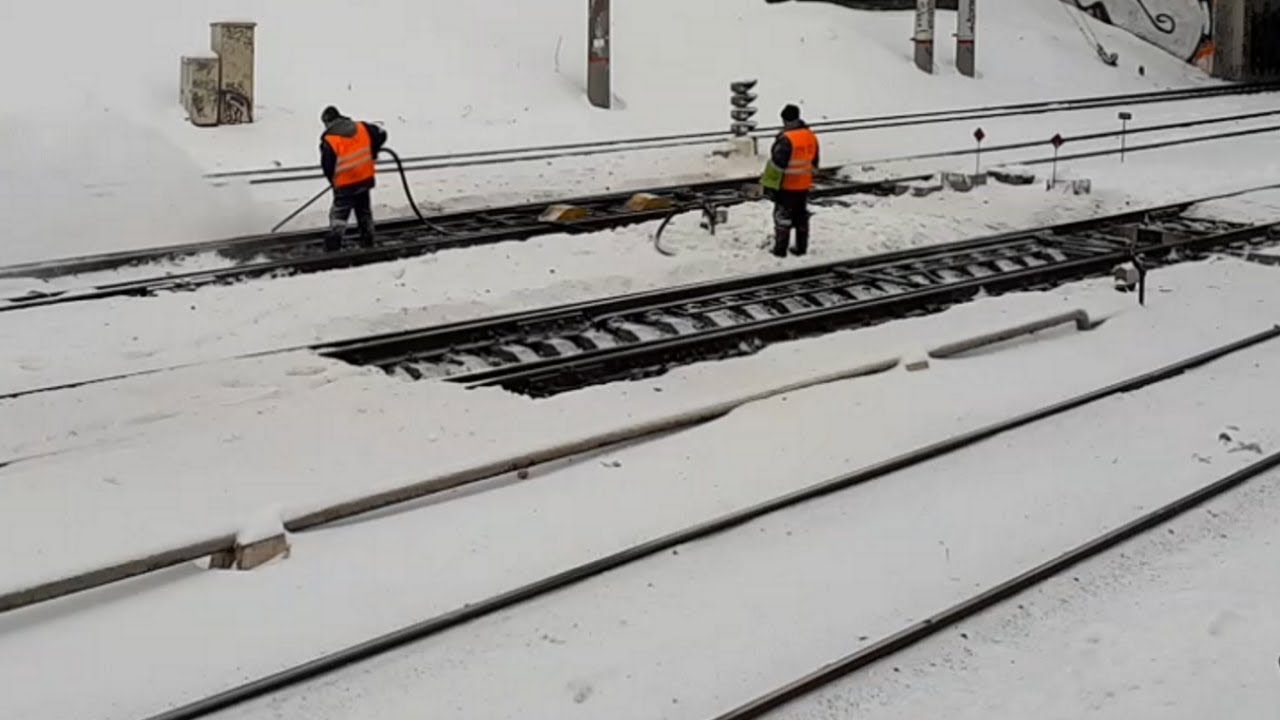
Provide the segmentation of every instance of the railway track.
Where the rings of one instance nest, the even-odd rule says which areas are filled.
[[[1272,226],[1199,220],[1180,216],[1195,204],[1275,187],[1267,185],[1089,220],[782,271],[718,280],[373,336],[258,351],[239,357],[257,357],[285,352],[308,351],[356,365],[378,367],[393,375],[415,380],[436,379],[473,386],[499,386],[539,397],[599,383],[657,375],[675,366],[713,358],[749,354],[769,343],[939,310],[980,293],[1049,286],[1107,272],[1138,255],[1153,265],[1197,257],[1200,252],[1216,252],[1274,265],[1274,259],[1256,250],[1276,243]],[[153,368],[0,393],[0,401],[166,372],[183,366]]]
[[[1101,400],[1147,388],[1235,354],[1280,338],[1280,325],[1270,329],[1113,384],[912,450],[906,453],[630,547],[523,586],[478,601],[355,645],[151,716],[148,720],[195,720],[299,686],[482,619],[690,543],[707,538],[779,512],[915,467],[1018,429],[1083,408]],[[956,621],[993,604],[1197,506],[1211,498],[1280,465],[1279,453],[1096,539],[1067,554],[908,629],[800,680],[721,716],[715,720],[744,720],[758,716],[875,660],[903,648]]]
[[[46,281],[63,277],[171,262],[216,252],[227,264],[193,271],[164,271],[154,276],[75,286],[41,287],[0,299],[0,313],[25,309],[119,297],[150,296],[261,277],[305,274],[396,260],[434,252],[560,233],[587,233],[668,218],[678,213],[703,210],[709,217],[720,209],[759,199],[761,193],[755,176],[566,199],[559,204],[571,205],[583,214],[572,219],[548,219],[548,203],[532,203],[439,215],[422,222],[415,217],[381,222],[379,243],[373,248],[350,249],[339,253],[322,252],[323,230],[252,236],[185,245],[0,267],[0,280],[23,278]],[[855,193],[888,194],[904,184],[933,176],[929,173],[874,180],[842,179],[840,166],[823,171],[813,195],[817,201]],[[1131,153],[1280,131],[1280,124],[1174,138],[1126,148]],[[1280,110],[1266,110],[1136,128],[1127,134],[1139,135],[1268,118],[1280,114]],[[1103,157],[1121,152],[1117,147],[1061,155],[1019,159],[1022,164],[1033,165]],[[973,153],[971,148],[859,163],[864,167],[874,167],[877,163],[948,158]],[[986,156],[1031,149],[1047,144],[1042,140],[1017,142],[983,149]],[[1071,137],[1070,143],[1087,143],[1120,135],[1115,130]],[[658,198],[655,203],[629,204],[639,192]]]
[[[606,194],[563,200],[586,213],[578,219],[555,221],[544,219],[548,203],[535,203],[432,217],[426,227],[415,218],[380,224],[380,242],[373,248],[324,253],[322,231],[258,236],[186,246],[0,268],[0,279],[21,277],[46,279],[182,258],[213,251],[233,262],[227,267],[177,273],[71,289],[29,293],[0,300],[0,312],[125,296],[148,296],[163,292],[187,291],[210,285],[230,283],[257,277],[313,273],[417,256],[427,253],[559,233],[587,233],[667,218],[671,213],[723,208],[758,199],[761,192],[754,176],[650,189],[647,193],[662,199],[651,208],[632,209],[626,205],[636,192]],[[889,194],[895,184],[928,178],[926,174],[875,181],[847,181],[825,172],[815,185],[814,197],[818,199],[864,193]]]
[[[821,133],[840,133],[890,129],[915,126],[1110,108],[1170,102],[1183,102],[1237,95],[1251,95],[1280,91],[1280,83],[1267,82],[1215,85],[1211,87],[1180,89],[1006,104],[993,106],[904,113],[868,117],[815,121],[810,125]],[[656,136],[624,138],[597,142],[583,142],[433,155],[421,155],[404,158],[406,171],[419,171],[518,162],[538,161],[613,153],[663,149],[722,143],[726,133],[721,130]],[[291,166],[230,171],[207,174],[206,178],[216,180],[243,179],[252,184],[282,183],[323,179],[317,166]],[[749,136],[765,140],[780,130],[779,125],[756,129]],[[385,161],[381,166],[389,170],[395,166]]]
[[[1092,220],[895,253],[567,305],[317,347],[322,355],[357,365],[378,367],[392,375],[414,380],[439,379],[474,386],[498,386],[534,396],[545,396],[594,384],[661,374],[674,366],[700,360],[750,354],[769,343],[938,310],[978,294],[1043,287],[1107,272],[1139,255],[1149,265],[1187,260],[1211,250],[1241,251],[1274,240],[1273,225],[1250,225],[1188,218],[1184,213],[1195,203],[1189,202]]]
[[[786,685],[717,716],[713,720],[754,720],[875,663],[881,662],[934,635],[1039,585],[1061,576],[1073,567],[1154,530],[1253,480],[1280,467],[1280,453],[1274,453],[1250,465],[1088,541],[1059,556],[983,591],[934,615],[860,649]]]
[[[624,207],[634,191],[565,199],[559,202],[586,209],[586,218],[554,223],[541,218],[550,203],[542,202],[436,215],[425,226],[414,217],[381,222],[379,246],[327,255],[321,251],[323,230],[268,234],[0,267],[0,279],[26,278],[42,280],[178,261],[206,254],[218,254],[227,266],[184,272],[167,270],[155,276],[76,287],[32,288],[25,293],[0,299],[0,312],[123,296],[144,296],[260,277],[325,271],[404,258],[437,251],[533,237],[546,234],[591,232],[666,217],[667,212],[656,209],[638,211]],[[993,107],[913,113],[869,118],[816,122],[812,125],[822,133],[888,128],[1010,115],[1021,115],[1155,102],[1168,102],[1280,91],[1280,83],[1255,83],[1204,88],[1016,104]],[[731,205],[757,198],[754,176],[640,190],[669,199],[676,212]],[[429,161],[508,162],[542,158],[539,150],[578,151],[594,146],[589,142],[547,147],[409,158],[409,169],[432,169],[412,163]],[[829,170],[818,197],[864,192],[884,192],[897,183],[925,179],[928,174],[860,182],[837,179],[838,167]],[[1259,111],[1133,128],[1127,134],[1134,135],[1259,119],[1280,114],[1280,109]],[[237,171],[209,175],[214,179],[255,176],[264,183],[306,168],[274,168],[257,171]],[[860,161],[860,165],[948,158],[972,153],[972,147],[896,158]],[[1151,144],[1150,149],[1280,130],[1279,126]],[[633,150],[632,145],[674,138],[723,138],[723,133],[695,133],[686,135],[612,141],[603,145]],[[1043,146],[1044,141],[1030,140],[983,148],[986,156]],[[1116,130],[1069,137],[1070,142],[1091,142],[1120,135]],[[1063,161],[1115,154],[1115,149],[1064,156]],[[1048,162],[1049,157],[1025,160],[1029,164]],[[1127,152],[1140,152],[1144,147],[1135,145]],[[756,133],[764,138],[771,128]]]

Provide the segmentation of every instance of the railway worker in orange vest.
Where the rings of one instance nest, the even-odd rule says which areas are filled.
[[[785,124],[772,146],[769,166],[761,183],[770,191],[775,204],[774,214],[775,240],[772,252],[779,257],[785,257],[791,242],[791,230],[795,229],[795,243],[791,253],[802,256],[808,251],[809,227],[808,196],[814,182],[814,175],[819,165],[819,144],[816,135],[801,118],[799,108],[789,103],[780,114]]]
[[[322,121],[325,126],[320,145],[322,169],[333,187],[333,203],[330,214],[330,229],[325,241],[325,249],[331,252],[339,250],[350,214],[354,210],[359,228],[361,247],[372,247],[375,236],[375,227],[372,213],[370,192],[375,185],[376,158],[387,139],[385,131],[373,124],[355,121],[341,114],[336,107],[329,106],[322,112]]]

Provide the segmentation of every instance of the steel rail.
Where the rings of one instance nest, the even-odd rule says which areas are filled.
[[[0,268],[0,278],[44,278],[106,270],[169,259],[174,260],[207,252],[248,254],[297,249],[312,244],[318,245],[324,231],[315,229],[288,233],[259,235],[65,259],[24,263]],[[1138,135],[1231,122],[1241,122],[1280,114],[1280,110],[1268,110],[1134,128],[1126,131],[1104,131],[1069,137],[1069,143],[1089,142],[1125,135]],[[432,227],[425,229],[447,238],[449,226],[462,220],[538,213],[550,203],[525,203],[517,205],[442,214],[431,217]],[[526,227],[508,226],[491,230],[490,234],[475,232],[454,239],[442,239],[436,243],[441,250],[508,239],[506,232],[517,238],[523,232],[531,233],[529,237],[556,231],[549,224],[530,221]],[[755,182],[754,175],[735,178],[646,189],[634,191],[662,195],[708,192]],[[1125,149],[1133,152],[1276,131],[1274,126],[1229,133],[1178,139]],[[973,155],[974,149],[967,148],[861,161],[849,164],[861,166]],[[35,307],[56,296],[75,295],[75,289],[10,297],[0,301],[0,313],[11,307]],[[623,202],[635,193],[622,192],[565,199],[563,203],[581,205]],[[400,218],[379,223],[380,233],[393,234],[422,229],[416,218]],[[1046,141],[1034,140],[985,147],[982,152],[988,156],[1043,146]],[[341,256],[356,258],[351,266],[384,260],[358,251]],[[1060,157],[1059,162],[1115,154],[1118,150],[1105,151]],[[197,282],[201,282],[199,273],[232,272],[228,267],[188,274]],[[134,285],[121,283],[112,294],[131,294]],[[268,273],[288,268],[289,260],[281,260],[278,267],[263,269]],[[408,248],[410,257],[423,248],[400,243],[393,246]],[[886,183],[925,179],[924,175],[882,181]],[[1048,157],[1029,160],[1022,164],[1040,164],[1053,161]],[[180,280],[189,275],[173,274],[169,276]],[[105,295],[95,294],[86,299],[99,299]],[[398,259],[393,253],[384,259]],[[838,172],[838,167],[826,172]]]
[[[391,358],[416,344],[429,342],[445,347],[477,333],[500,327],[542,325],[591,315],[602,316],[624,312],[640,312],[687,298],[714,292],[729,293],[800,281],[817,272],[846,268],[870,271],[882,264],[904,262],[941,253],[960,252],[999,247],[1041,233],[1065,233],[1094,227],[1100,223],[1121,223],[1183,211],[1195,204],[1263,189],[1259,187],[1166,205],[1128,211],[1114,215],[1066,222],[1044,227],[1012,231],[983,237],[930,246],[918,247],[810,266],[712,280],[508,313],[423,328],[394,331],[342,340],[296,345],[244,354],[222,359],[232,361],[300,351],[310,351],[354,363],[374,364],[381,359]],[[192,367],[202,363],[194,362],[0,393],[0,401],[118,381]]]
[[[442,162],[409,161],[404,164],[405,172],[410,172],[500,165],[571,158],[581,158],[625,152],[640,152],[710,144],[714,141],[698,140],[683,141],[610,148],[590,149],[571,152],[552,152],[535,154],[504,156]],[[271,184],[324,179],[318,174],[276,176],[250,180],[250,184]],[[1105,131],[1092,134],[1094,138],[1117,137],[1127,133],[1140,134],[1145,130],[1140,127],[1134,129]],[[866,128],[819,127],[814,129],[820,136],[865,130]],[[894,124],[878,126],[877,130],[926,124],[922,121],[906,121]],[[1002,152],[1018,148],[1000,147],[984,148],[983,152]],[[1239,121],[1248,117],[1227,117],[1219,122]],[[1276,114],[1277,110],[1250,115],[1257,117]],[[1196,124],[1207,124],[1188,121],[1185,126],[1190,127]],[[1168,123],[1172,127],[1180,127],[1180,123]],[[919,156],[926,159],[929,154]],[[1013,117],[1019,114],[1009,113]]]
[[[1233,122],[1241,122],[1280,115],[1280,109],[1267,110],[1224,116],[1218,116],[1186,121],[1174,121],[1157,125],[1130,127],[1126,130],[1109,130],[1070,136],[1065,139],[1071,143],[1090,142],[1127,136],[1131,136]],[[971,156],[975,155],[975,148],[971,148],[933,152],[879,159],[861,160],[845,164],[852,166],[860,166],[943,158]],[[982,156],[1027,149],[1032,149],[1045,146],[1049,141],[1042,139],[1003,144],[982,147]]]
[[[62,579],[42,586],[27,588],[0,597],[0,612],[72,592],[78,592],[163,567],[170,561],[180,562],[203,556],[206,547],[204,543],[193,546],[199,549],[181,552],[176,555],[162,553],[163,563],[152,558],[123,563],[118,566],[74,577]],[[1266,225],[1185,240],[1177,243],[1162,243],[1135,249],[1138,254],[1154,251],[1165,252],[1181,249],[1190,249],[1213,246],[1256,234],[1270,227]],[[889,301],[874,301],[875,308],[890,314],[895,305],[900,308],[918,301],[926,290],[909,292]],[[398,495],[387,502],[371,505],[353,505],[351,509],[328,519],[340,519],[359,514],[397,502]],[[766,322],[764,329],[775,329],[790,323],[794,325],[810,325],[811,316],[796,318],[779,318]],[[1014,285],[1036,272],[1043,272],[1044,268],[1037,267],[1000,278],[1002,285]],[[1083,263],[1090,263],[1098,267],[1105,267],[1107,263],[1096,258],[1069,261],[1061,264],[1080,271]],[[845,314],[859,310],[866,310],[865,306],[861,308],[833,308],[822,314],[831,315],[837,312]],[[614,360],[634,361],[638,353],[629,351]],[[986,241],[989,245],[996,242],[998,238],[967,242],[970,247]],[[348,348],[368,350],[368,342],[364,345],[350,344]],[[756,326],[742,331],[760,334],[763,328]],[[667,350],[669,343],[661,343],[655,349],[660,352]],[[641,294],[631,297],[631,301],[651,299]],[[1026,242],[1025,236],[1015,236],[1011,242]],[[487,378],[492,382],[498,380],[510,381],[510,375],[502,378]],[[707,338],[703,336],[695,340],[705,345]],[[547,367],[537,367],[536,372],[547,372]],[[651,359],[654,352],[642,349]],[[980,278],[981,282],[991,282],[992,278]],[[391,336],[393,342],[404,339]],[[519,313],[506,319],[517,318],[518,323]],[[721,339],[721,334],[716,334],[715,340]],[[729,283],[743,282],[739,279]],[[193,556],[194,552],[202,553]]]
[[[322,228],[278,233],[269,233],[136,250],[106,253],[80,257],[36,261],[0,267],[0,278],[34,277],[45,278],[90,272],[165,259],[184,257],[210,251],[249,253],[262,252],[270,248],[296,246],[300,243],[319,242],[328,230]],[[668,196],[694,192],[711,192],[735,187],[743,183],[758,180],[755,176],[712,180],[551,200],[452,212],[429,216],[433,223],[446,225],[482,214],[502,215],[527,213],[537,215],[550,204],[592,205],[624,202],[637,192]],[[384,234],[424,229],[417,217],[408,216],[379,222],[378,229]]]
[[[1225,85],[1206,88],[1193,88],[1028,102],[969,108],[912,112],[877,116],[818,121],[809,124],[816,129],[872,130],[899,127],[896,123],[911,121],[915,124],[953,122],[999,116],[1094,109],[1124,104],[1144,104],[1218,97],[1225,95],[1244,95],[1279,91],[1280,83],[1267,82]],[[515,156],[577,150],[586,150],[625,145],[640,145],[691,140],[721,142],[729,135],[724,131],[698,132],[544,145],[521,148],[510,148],[413,156],[404,158],[406,163],[431,163],[501,156]],[[304,179],[320,177],[318,165],[297,165],[287,167],[248,169],[208,173],[204,177],[211,179],[224,179],[310,173]],[[751,135],[759,140],[781,130],[780,126],[772,125],[755,130]],[[384,168],[393,167],[389,162],[382,162]]]
[[[416,343],[428,341],[444,346],[466,335],[512,325],[546,324],[578,316],[640,313],[718,293],[734,293],[795,282],[842,268],[865,269],[943,254],[1002,246],[1039,234],[1074,232],[1104,224],[1122,224],[1156,215],[1180,213],[1200,203],[1238,195],[1241,191],[1210,196],[1098,217],[998,233],[987,236],[854,258],[723,279],[717,279],[570,303],[423,328],[408,329],[314,346],[315,351],[354,363],[377,364],[366,352],[387,357],[401,351],[392,343]],[[1242,192],[1253,192],[1280,185],[1276,183]]]
[[[768,317],[753,317],[736,323],[535,359],[501,364],[483,369],[444,376],[444,380],[471,386],[498,386],[539,396],[606,381],[707,356],[747,341],[763,343],[898,317],[909,309],[939,309],[980,291],[998,292],[1047,281],[1060,283],[1103,272],[1136,256],[1194,251],[1267,236],[1275,225],[1268,223],[1212,234],[1126,247],[1120,245],[1086,251],[1068,244],[1056,248],[1048,231],[1021,232],[922,250],[892,259],[874,257],[858,262],[825,264],[799,270],[738,279],[722,285],[704,284],[605,300],[598,304],[550,308],[539,314],[526,314],[387,335],[375,339],[318,349],[321,355],[359,365],[376,365],[389,372],[402,363],[482,348],[536,344],[562,324],[573,328],[558,337],[575,337],[620,315],[633,317],[689,305],[707,305],[700,313],[725,310],[715,301],[750,292],[752,297],[738,304],[762,305],[786,299],[763,291],[844,274],[849,285],[859,283],[859,275],[934,258],[945,258],[965,252],[1008,248],[1035,242],[1059,253],[1065,260],[913,287],[897,275],[891,280],[905,290],[866,299],[854,297],[835,304],[815,306]],[[1094,221],[1084,227],[1124,224],[1171,209],[1161,208],[1154,211],[1137,211]],[[797,289],[789,294],[811,296],[842,287],[838,283]],[[689,317],[687,313],[672,310],[672,316]]]
[[[1280,325],[1270,329],[1131,378],[1029,412],[936,442],[852,472],[721,516],[623,550],[520,587],[459,608],[273,674],[151,716],[148,720],[195,720],[345,668],[531,600],[575,585],[650,556],[739,527],[759,518],[916,466],[1013,430],[1119,394],[1128,393],[1177,376],[1230,355],[1280,337]]]
[[[115,297],[147,295],[160,291],[193,289],[200,286],[278,274],[303,274],[355,267],[421,255],[430,252],[561,233],[576,234],[616,228],[666,218],[673,209],[631,211],[613,207],[600,215],[572,221],[548,222],[530,216],[523,224],[501,224],[491,229],[440,235],[422,227],[417,239],[338,253],[316,253],[299,257],[248,263],[103,284],[88,287],[6,298],[0,302],[0,313]],[[713,195],[712,202],[721,207],[750,202],[756,198],[745,189],[756,178],[717,181],[708,184],[706,189],[688,191],[702,194],[695,200],[674,199],[676,208],[685,211],[702,208],[707,195]],[[829,184],[816,190],[814,197],[826,197],[872,191],[897,183],[925,179],[927,174],[875,181],[852,181]],[[606,203],[612,200],[598,199],[592,203]],[[480,214],[498,214],[494,210]]]
[[[416,343],[427,339],[445,346],[460,336],[505,325],[525,325],[542,324],[591,313],[600,315],[623,312],[641,312],[713,293],[731,293],[801,280],[840,268],[865,269],[946,253],[969,251],[998,246],[1039,235],[1059,235],[1092,229],[1099,226],[1130,223],[1149,217],[1183,212],[1195,205],[1279,187],[1280,182],[1262,185],[1097,217],[1066,221],[1042,227],[1017,229],[986,236],[805,266],[705,281],[492,316],[424,328],[394,331],[365,337],[314,345],[311,349],[326,355],[345,355],[351,362],[374,363],[373,359],[359,355],[368,351],[390,354],[398,351],[387,347],[393,343]]]
[[[808,675],[725,713],[716,716],[714,720],[753,720],[865,667],[888,658],[940,632],[1060,575],[1075,566],[1142,535],[1203,505],[1280,466],[1279,451],[1074,548],[1063,554],[969,598],[913,625],[835,661]]]
[[[997,247],[1042,234],[1058,234],[1056,241],[1067,245],[1103,249],[1080,240],[1067,240],[1062,234],[1087,231],[1101,224],[1124,223],[1181,212],[1197,204],[1280,186],[1276,183],[1242,189],[1191,199],[1168,205],[1143,208],[1109,216],[1070,221],[1050,226],[1011,231],[990,236],[770,272],[751,274],[547,307],[509,313],[429,327],[387,332],[376,335],[275,348],[219,359],[228,361],[301,351],[310,351],[356,364],[377,364],[381,358],[394,359],[397,353],[410,352],[415,345],[432,344],[443,347],[492,328],[541,325],[593,315],[638,311],[648,307],[658,307],[681,299],[718,292],[727,293],[806,279],[816,273],[829,272],[842,267],[855,271],[872,272],[879,264],[904,262],[942,253],[956,253]],[[0,402],[8,400],[162,373],[202,364],[194,362],[69,381],[50,385],[0,392]]]

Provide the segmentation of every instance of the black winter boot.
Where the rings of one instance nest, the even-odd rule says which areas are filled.
[[[775,228],[775,239],[774,246],[772,250],[772,254],[781,258],[785,258],[787,253],[787,249],[790,242],[790,238],[791,232],[789,228]]]
[[[809,237],[809,228],[796,228],[796,239],[795,246],[792,253],[797,256],[802,256],[807,254]]]

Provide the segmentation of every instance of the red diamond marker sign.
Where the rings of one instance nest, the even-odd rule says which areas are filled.
[[[981,142],[985,139],[986,135],[983,129],[979,127],[974,131],[974,136],[977,142]]]
[[[1055,134],[1051,141],[1055,148],[1059,148],[1065,143],[1065,139],[1059,134]]]

